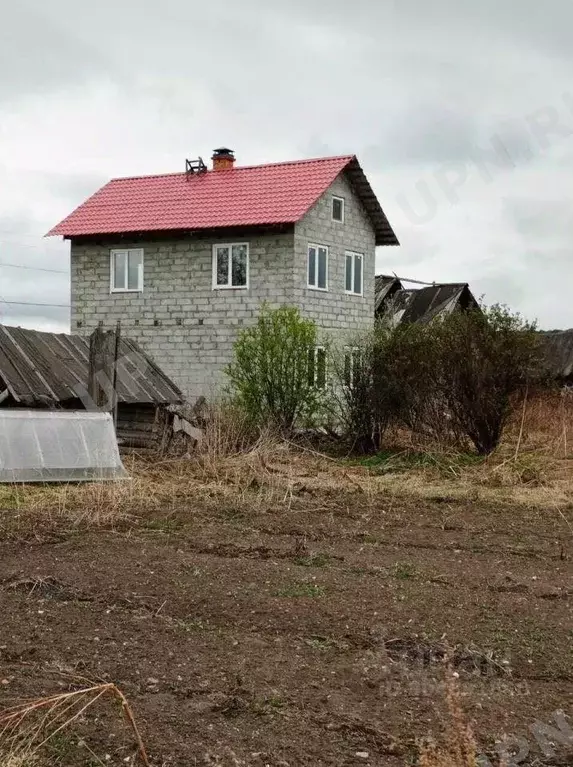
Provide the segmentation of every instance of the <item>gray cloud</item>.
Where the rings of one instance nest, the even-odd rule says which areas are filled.
[[[88,78],[105,75],[106,71],[105,62],[90,45],[86,45],[71,34],[58,22],[58,16],[51,8],[36,0],[19,0],[1,11],[3,19],[0,28],[0,102],[17,103],[20,98],[34,96],[42,99],[51,89],[60,89],[80,83]]]
[[[208,154],[215,145],[232,145],[242,164],[348,152],[357,153],[402,243],[402,248],[379,249],[378,268],[428,280],[468,280],[487,300],[504,301],[547,325],[573,325],[569,302],[570,180],[573,164],[573,137],[554,129],[544,137],[542,123],[556,113],[560,123],[573,130],[573,99],[563,102],[573,75],[573,50],[570,45],[573,7],[568,0],[550,0],[544,6],[533,0],[450,0],[385,2],[332,0],[326,13],[323,0],[296,0],[280,5],[254,0],[212,0],[208,4],[178,0],[104,0],[86,5],[73,0],[25,0],[4,9],[0,42],[0,231],[0,259],[46,268],[67,268],[68,244],[42,238],[42,234],[112,176],[180,170],[186,157]],[[67,304],[69,287],[64,276],[0,268],[0,296]],[[6,320],[39,326],[68,323],[66,310],[0,306]],[[424,213],[423,183],[431,194],[431,215],[410,216],[399,199]],[[545,286],[551,285],[551,301],[539,292],[541,269]]]

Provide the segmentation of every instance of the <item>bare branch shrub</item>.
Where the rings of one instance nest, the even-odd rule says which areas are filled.
[[[414,434],[455,446],[470,439],[479,454],[488,454],[498,445],[504,427],[511,413],[511,403],[538,375],[539,354],[535,327],[504,307],[494,306],[480,311],[458,312],[424,325],[410,324],[394,327],[380,326],[353,347],[350,376],[348,370],[348,351],[336,365],[338,385],[335,394],[341,417],[354,448],[361,452],[379,451],[382,438],[389,426],[405,426]]]
[[[438,433],[443,429],[443,405],[436,386],[435,368],[437,357],[433,335],[428,328],[416,325],[400,326],[394,329],[379,324],[372,333],[357,340],[353,346],[335,355],[333,365],[336,375],[336,385],[332,394],[342,421],[355,451],[366,453],[378,451],[388,427],[403,424],[414,431]]]
[[[487,454],[496,448],[511,412],[511,399],[524,390],[539,373],[539,346],[534,324],[528,323],[518,314],[514,314],[506,307],[495,305],[481,311],[455,312],[433,325],[432,332],[436,334],[437,366],[439,389],[455,426],[471,440],[479,454]]]

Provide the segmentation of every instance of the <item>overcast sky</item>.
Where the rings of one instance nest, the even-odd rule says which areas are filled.
[[[59,270],[63,273],[0,267],[0,321],[45,329],[68,330],[67,308],[10,305],[6,301],[69,304],[68,243],[42,235],[111,177],[183,170],[185,157],[209,156],[215,146],[233,147],[240,165],[344,153],[357,154],[401,242],[401,247],[378,249],[377,271],[427,281],[465,281],[489,303],[504,302],[547,328],[573,326],[573,214],[573,61],[571,0],[376,0],[294,0],[280,4],[267,0],[100,0],[90,3],[73,0],[3,0],[0,33],[0,262]]]

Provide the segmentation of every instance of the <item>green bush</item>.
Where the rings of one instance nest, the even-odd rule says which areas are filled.
[[[511,398],[526,387],[539,373],[539,344],[535,326],[503,306],[495,305],[482,311],[456,312],[433,324],[428,330],[435,335],[437,351],[436,380],[449,416],[454,426],[470,438],[479,454],[489,454],[499,443],[503,430],[511,411]]]
[[[322,393],[314,384],[311,362],[317,343],[317,330],[313,321],[302,318],[297,308],[288,306],[273,309],[263,303],[256,325],[240,332],[234,347],[234,361],[226,368],[232,395],[253,424],[259,427],[270,427],[278,429],[282,433],[289,433],[297,423],[311,420],[318,413]]]
[[[405,426],[415,433],[450,443],[471,440],[479,454],[487,454],[497,446],[510,411],[511,398],[526,386],[538,371],[538,343],[535,327],[504,307],[494,306],[481,311],[457,312],[424,325],[406,324],[391,328],[381,325],[372,333],[357,341],[352,350],[339,355],[335,366],[338,382],[334,395],[342,421],[354,449],[364,454],[379,451],[385,430],[392,424]],[[353,357],[349,375],[349,353]]]
[[[352,449],[365,454],[380,450],[384,434],[391,424],[404,423],[414,430],[420,430],[431,421],[430,417],[437,402],[433,385],[434,377],[430,369],[434,364],[436,353],[426,328],[416,325],[399,326],[396,330],[380,324],[374,331],[359,338],[351,346],[335,354],[333,363],[337,384],[333,389],[332,395],[336,410],[352,444]]]

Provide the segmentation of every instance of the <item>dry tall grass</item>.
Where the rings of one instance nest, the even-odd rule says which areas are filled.
[[[135,748],[133,758],[129,762],[135,765],[135,757],[145,767],[150,767],[148,756],[131,708],[125,696],[119,688],[110,683],[97,685],[26,702],[0,712],[0,767],[21,767],[46,764],[45,757],[46,748],[57,736],[69,731],[85,717],[88,710],[103,696],[110,696],[119,702],[122,715],[135,740]],[[102,764],[105,763],[85,744],[85,748]]]
[[[573,458],[573,394],[559,391],[537,391],[529,394],[522,400],[515,403],[512,416],[504,435],[504,442],[519,442],[519,449],[534,449],[556,458]]]
[[[302,491],[312,496],[361,493],[365,500],[374,504],[378,494],[425,497],[440,494],[477,500],[559,509],[571,528],[570,511],[573,500],[573,454],[571,450],[573,427],[573,398],[556,394],[529,398],[518,405],[499,448],[484,460],[401,433],[392,435],[394,451],[372,464],[326,456],[308,447],[297,446],[267,434],[255,438],[238,414],[220,409],[209,422],[202,447],[194,453],[180,458],[164,458],[134,453],[123,457],[131,479],[127,481],[79,484],[0,486],[0,539],[95,528],[123,528],[138,524],[140,517],[158,512],[162,515],[183,511],[192,515],[195,508],[208,509],[231,503],[244,511],[291,505],[293,498]]]
[[[451,671],[446,675],[446,699],[448,715],[444,736],[441,744],[431,737],[421,744],[418,763],[420,767],[478,767],[478,750],[471,726],[466,717],[462,707],[459,686]]]

